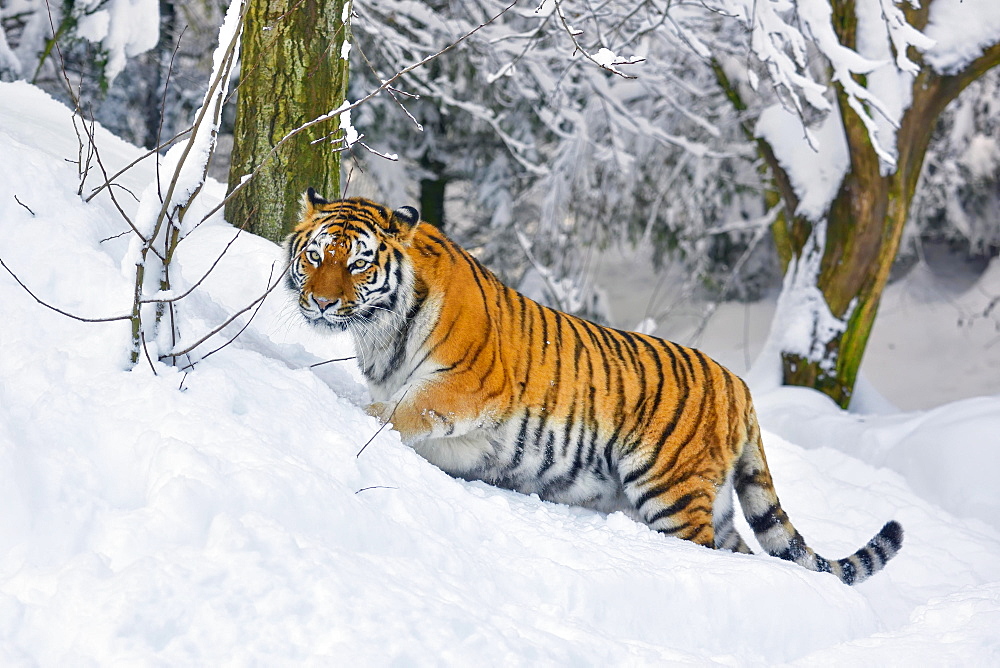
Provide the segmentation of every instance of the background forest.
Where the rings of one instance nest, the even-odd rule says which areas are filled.
[[[402,2],[379,0],[354,4],[349,100],[361,98],[386,77],[455,43],[454,48],[400,78],[388,94],[376,96],[354,112],[354,122],[374,152],[355,146],[344,155],[343,193],[370,195],[393,203],[418,202],[425,218],[441,225],[507,280],[560,307],[606,322],[609,316],[594,289],[594,252],[611,244],[643,246],[655,267],[676,266],[687,280],[674,290],[685,296],[753,300],[778,287],[782,270],[770,232],[777,213],[769,205],[770,176],[747,128],[795,89],[780,82],[749,88],[770,65],[748,59],[747,25],[682,3],[611,3],[567,17],[577,26],[568,31],[558,2],[506,9],[502,2]],[[0,7],[0,79],[27,79],[65,102],[78,97],[87,115],[134,144],[151,148],[186,129],[209,84],[211,55],[226,5],[221,3],[100,0],[54,4],[30,0],[4,0]],[[919,258],[926,243],[946,244],[980,266],[1000,252],[1000,148],[998,142],[1000,70],[993,68],[977,79],[928,128],[931,138],[896,263],[901,271]],[[226,181],[235,109],[235,92],[226,102],[212,174]],[[638,61],[602,68],[590,58],[605,43]],[[813,127],[824,113],[803,106],[803,120]],[[726,90],[713,68],[722,68],[734,83]],[[731,94],[741,88],[748,102],[734,106]],[[822,62],[817,49],[808,60]]]
[[[721,0],[713,5],[654,1],[601,3],[379,2],[247,6],[248,34],[267,37],[241,46],[252,67],[232,65],[233,89],[221,118],[213,173],[230,181],[227,216],[277,241],[294,215],[298,194],[311,184],[327,194],[366,194],[395,204],[418,201],[425,219],[442,226],[509,282],[548,304],[606,323],[611,317],[595,279],[595,260],[608,246],[640,248],[644,262],[676,270],[670,301],[648,307],[644,327],[662,325],[673,302],[707,301],[706,318],[717,299],[757,300],[783,286],[776,330],[807,333],[776,340],[784,383],[818,388],[847,407],[885,284],[924,256],[927,244],[946,245],[980,268],[999,252],[1000,230],[995,220],[1000,179],[996,100],[1000,78],[996,11],[985,2],[874,3],[810,0],[801,6]],[[150,149],[184,131],[209,82],[211,44],[224,7],[210,3],[68,2],[61,6],[18,0],[3,3],[0,72],[7,80],[23,76],[66,100],[78,100],[85,116]],[[282,153],[271,151],[281,134],[352,99],[352,110],[330,114],[353,132],[351,142],[334,129],[311,128]],[[350,59],[350,78],[339,72],[333,53]],[[238,135],[232,168],[227,164],[232,131]],[[970,35],[961,34],[971,17],[981,17]],[[245,113],[233,105],[240,88]]]

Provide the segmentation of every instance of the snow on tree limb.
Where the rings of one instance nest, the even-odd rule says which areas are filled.
[[[988,47],[1000,42],[1000,3],[995,0],[929,0],[929,15],[924,34],[933,41],[933,45],[922,48],[924,61],[937,72],[944,75],[956,74],[982,55]]]

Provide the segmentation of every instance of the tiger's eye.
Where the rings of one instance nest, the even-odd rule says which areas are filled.
[[[311,263],[318,266],[322,260],[322,256],[316,249],[311,249],[306,252],[306,257],[309,261]]]
[[[349,268],[352,273],[358,273],[365,270],[372,264],[368,261],[363,259],[359,259],[350,264]]]

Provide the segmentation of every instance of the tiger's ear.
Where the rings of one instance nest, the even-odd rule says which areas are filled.
[[[407,246],[412,237],[413,232],[420,221],[420,215],[416,208],[409,206],[404,206],[393,211],[389,223],[388,231],[392,234],[399,234],[401,233]]]
[[[318,195],[314,188],[310,187],[306,192],[306,196],[310,202],[315,205],[329,204],[329,201]]]
[[[329,204],[329,201],[317,194],[314,188],[310,187],[303,195],[302,202],[302,210],[301,217],[305,218],[311,214],[316,206],[325,204]]]
[[[415,208],[411,206],[404,206],[394,211],[394,217],[407,225],[415,225],[419,222],[420,216],[419,211]]]

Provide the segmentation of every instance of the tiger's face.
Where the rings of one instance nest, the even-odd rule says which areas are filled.
[[[400,288],[413,283],[412,272],[405,260],[405,250],[410,230],[418,221],[417,211],[409,207],[395,211],[361,198],[328,202],[309,189],[304,197],[301,220],[287,241],[290,263],[288,277],[289,287],[297,292],[299,309],[307,320],[343,330],[377,320],[384,314],[397,312]]]

